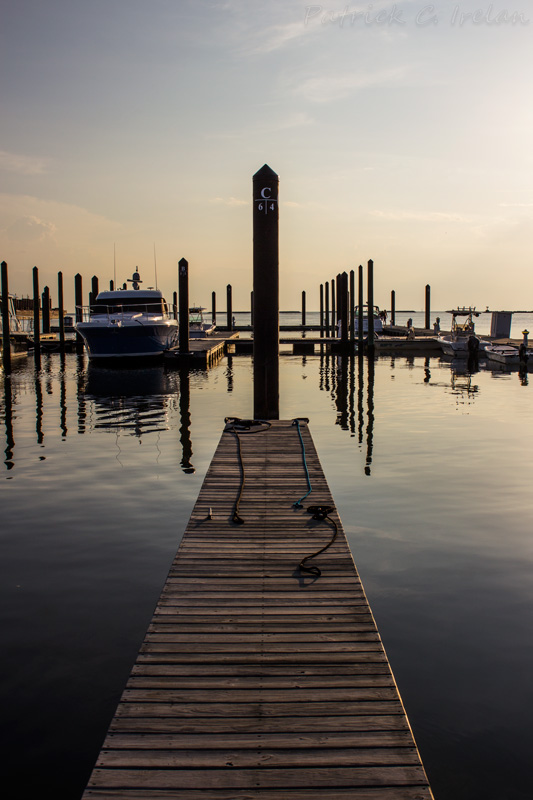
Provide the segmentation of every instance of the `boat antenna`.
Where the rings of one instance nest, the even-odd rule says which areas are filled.
[[[113,285],[116,289],[116,245],[114,242],[114,281]]]
[[[155,241],[153,246],[154,250],[154,263],[155,281],[155,285],[156,289],[158,288],[157,273],[156,253],[156,250]]]

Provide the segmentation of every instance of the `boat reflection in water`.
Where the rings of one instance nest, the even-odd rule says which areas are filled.
[[[172,427],[171,417],[175,411],[179,412],[180,424],[179,428],[182,451],[181,467],[185,473],[192,474],[195,470],[191,460],[192,455],[189,372],[185,369],[177,371],[167,371],[163,365],[136,369],[118,368],[105,368],[89,363],[86,380],[78,394],[79,403],[85,410],[79,417],[86,419],[86,402],[92,401],[95,417],[92,427],[117,432],[122,431],[141,438],[144,434],[167,430]]]
[[[129,369],[103,368],[90,363],[87,370],[87,376],[84,388],[84,401],[93,400],[95,415],[94,427],[126,431],[138,436],[145,432],[169,429],[168,414],[172,394],[176,388],[172,386],[173,374],[165,372],[164,366],[155,366],[144,369]]]

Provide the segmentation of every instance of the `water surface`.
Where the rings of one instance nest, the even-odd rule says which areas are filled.
[[[493,800],[530,798],[531,710],[533,565],[532,520],[533,410],[528,377],[483,368],[471,373],[438,357],[381,357],[374,362],[315,356],[280,359],[281,417],[309,416],[311,430],[395,674],[437,800]],[[6,768],[20,798],[35,797],[45,784],[56,799],[80,797],[134,660],[227,416],[252,416],[251,358],[231,357],[212,370],[184,372],[157,367],[141,370],[113,370],[90,367],[83,356],[43,356],[39,374],[30,359],[19,361],[0,391],[5,458],[1,487],[2,533],[1,624],[5,639],[2,662],[2,721]]]

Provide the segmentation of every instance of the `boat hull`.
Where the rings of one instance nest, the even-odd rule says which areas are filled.
[[[99,325],[91,323],[78,323],[77,329],[85,341],[90,359],[123,359],[146,358],[162,356],[164,352],[177,344],[178,334],[177,322],[172,320],[159,323],[149,322],[145,324],[131,325]]]
[[[465,338],[453,339],[443,336],[438,337],[438,341],[444,354],[447,355],[458,358],[467,358],[471,355],[475,355],[477,351],[470,352],[468,344],[469,339]],[[484,353],[487,342],[479,339],[477,354],[480,355]]]
[[[507,347],[492,346],[486,348],[486,355],[488,359],[505,365],[518,365],[520,362],[520,356],[517,348]]]

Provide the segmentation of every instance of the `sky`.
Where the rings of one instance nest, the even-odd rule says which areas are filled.
[[[266,163],[280,176],[280,308],[298,309],[305,289],[308,309],[318,309],[320,283],[374,259],[374,301],[387,309],[394,289],[397,309],[423,309],[426,284],[430,284],[432,308],[474,305],[482,309],[533,309],[533,102],[533,7],[525,0],[434,2],[376,0],[349,5],[333,0],[313,5],[287,0],[0,0],[0,259],[9,262],[9,289],[19,295],[32,293],[32,266],[39,266],[39,281],[57,298],[57,271],[63,271],[67,305],[73,305],[73,275],[82,273],[86,293],[95,274],[104,288],[115,273],[119,285],[138,267],[147,286],[157,282],[169,299],[177,287],[177,262],[183,257],[189,261],[191,302],[210,306],[212,290],[224,309],[227,283],[233,284],[233,309],[248,309],[252,280],[252,175]]]

